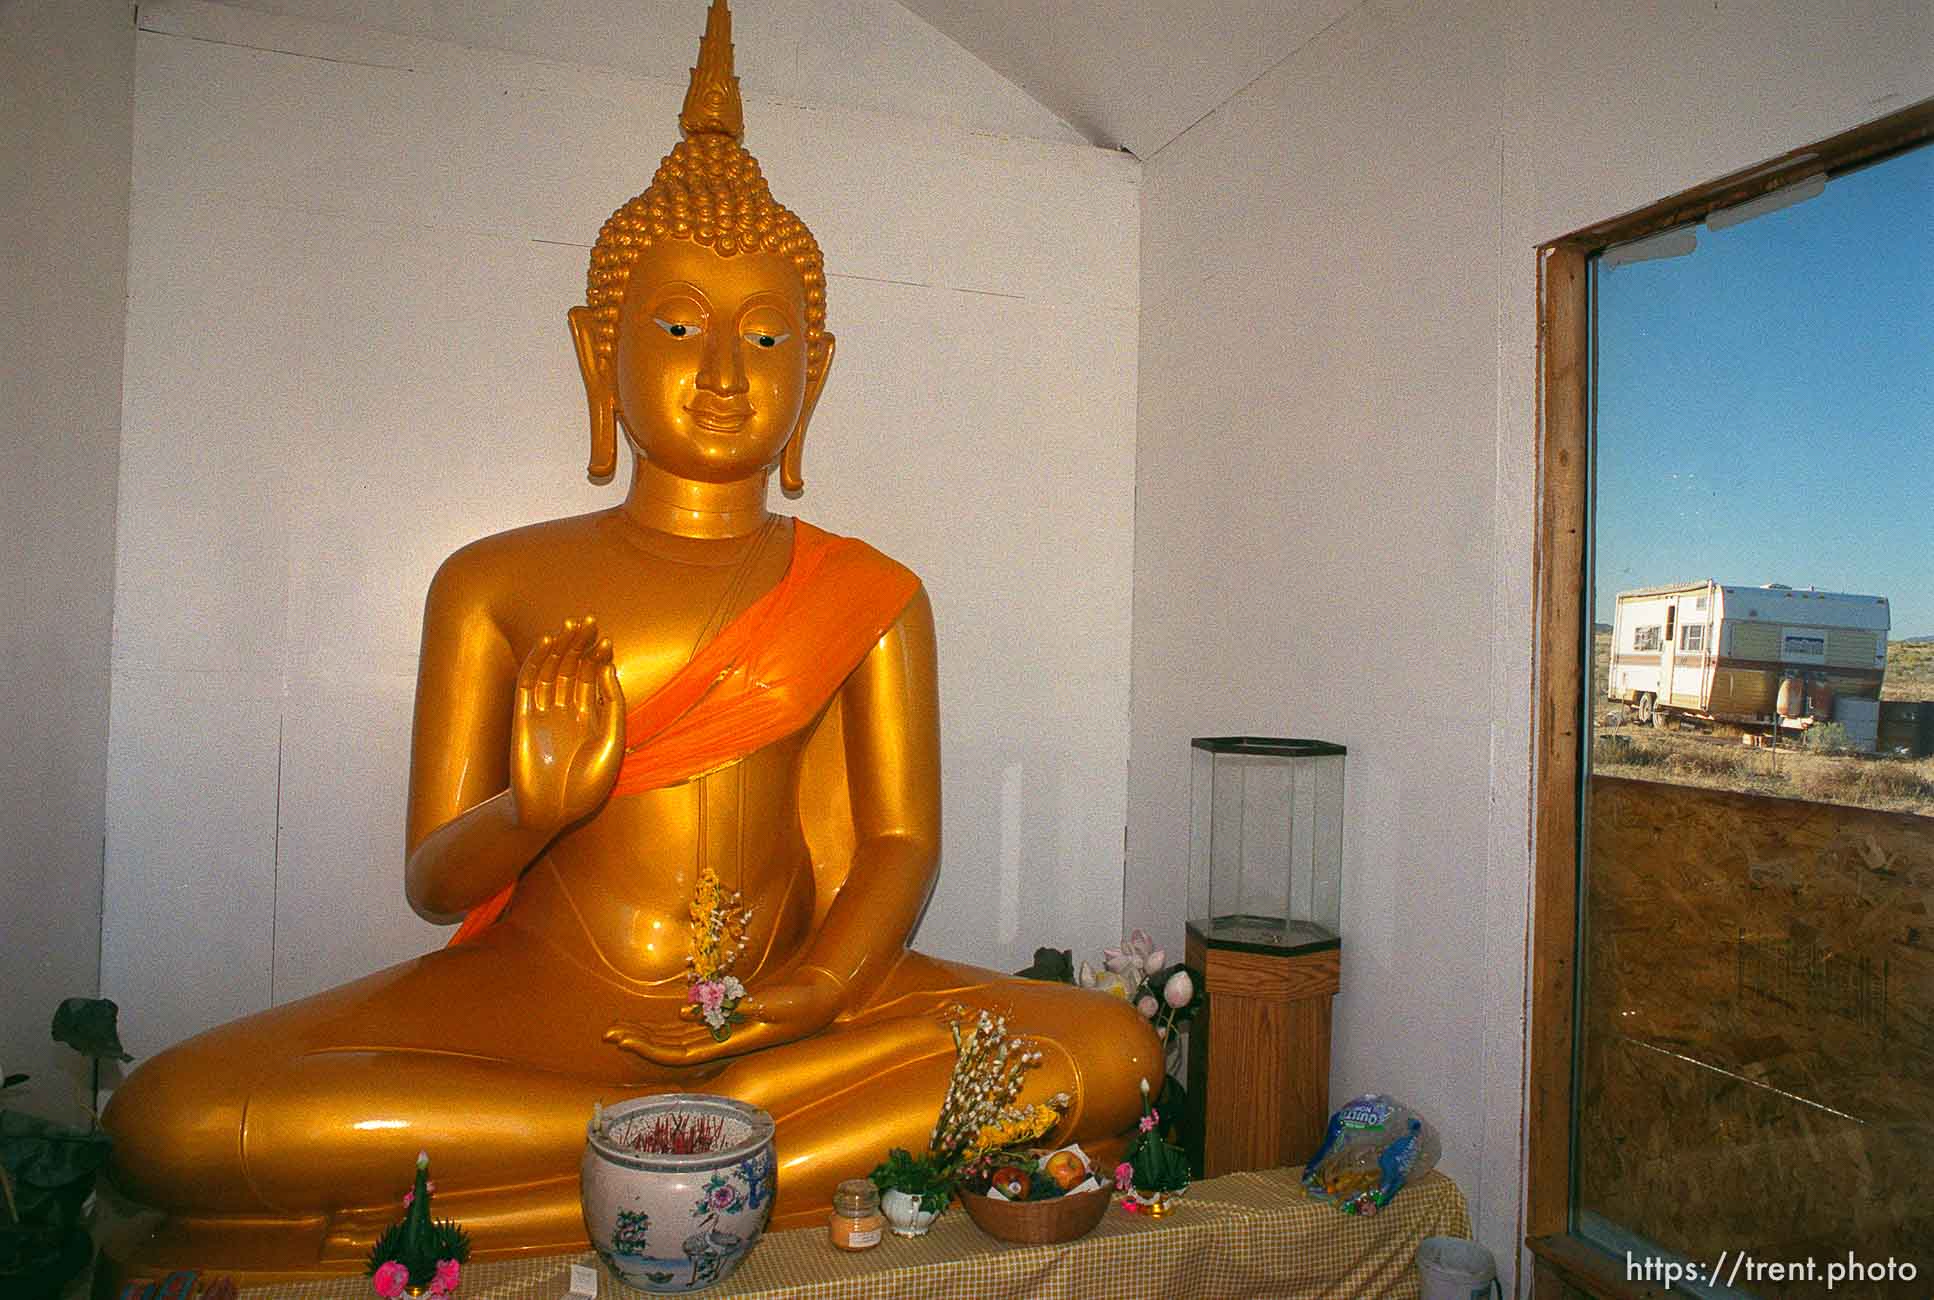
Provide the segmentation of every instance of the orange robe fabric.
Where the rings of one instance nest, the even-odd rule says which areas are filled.
[[[701,648],[688,665],[626,714],[626,753],[611,797],[620,797],[689,780],[728,765],[800,729],[817,716],[866,655],[895,622],[919,586],[916,575],[864,543],[828,533],[796,519],[790,564],[783,578]],[[502,914],[515,888],[514,884],[468,913],[451,942],[452,946],[476,938]]]

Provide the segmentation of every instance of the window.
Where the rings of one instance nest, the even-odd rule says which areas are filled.
[[[1635,628],[1634,650],[1642,652],[1657,652],[1661,644],[1661,628],[1657,624]]]
[[[1934,579],[1882,579],[1892,590],[1800,566],[1859,563],[1881,573],[1891,558],[1934,555],[1934,467],[1925,431],[1934,271],[1915,269],[1934,215],[1934,151],[1905,152],[1934,136],[1934,104],[1927,104],[1546,247],[1540,257],[1541,457],[1534,754],[1536,859],[1528,1202],[1540,1295],[1558,1295],[1560,1277],[1601,1297],[1658,1293],[1664,1264],[1813,1258],[1822,1276],[1807,1287],[1736,1273],[1731,1291],[1677,1284],[1687,1294],[1824,1295],[1827,1263],[1899,1261],[1919,1272],[1891,1280],[1920,1290],[1838,1288],[1830,1294],[1924,1294],[1934,1269],[1934,1228],[1921,1187],[1934,1149],[1934,942],[1921,918],[1934,906],[1934,811],[1847,808],[1838,793],[1781,799],[1604,774],[1593,755],[1602,704],[1591,696],[1596,598],[1697,572],[1755,589],[1772,577],[1823,588],[1791,597],[1829,627],[1732,620],[1730,586],[1690,625],[1666,615],[1661,641],[1699,655],[1725,647],[1710,678],[1745,692],[1792,653],[1807,655],[1807,702],[1828,699],[1848,735],[1923,705],[1916,694],[1847,693],[1846,684],[1891,670],[1847,648],[1828,610],[1833,592],[1869,596],[1853,624],[1870,648],[1931,634],[1900,594],[1934,609]],[[1871,312],[1878,334],[1834,347],[1827,367],[1857,378],[1808,423],[1805,455],[1756,417],[1718,403],[1667,459],[1656,445],[1635,456],[1608,442],[1606,366],[1621,362],[1594,297],[1595,255],[1773,194],[1828,171],[1827,198],[1903,175],[1920,167],[1908,196],[1875,206],[1905,221],[1887,240],[1840,233],[1827,239],[1849,258],[1879,251],[1878,269],[1816,277],[1792,301],[1801,317],[1838,295]],[[1733,487],[1757,502],[1767,525],[1761,558],[1790,543],[1794,559],[1739,572],[1688,555],[1617,547],[1641,525],[1606,513],[1645,471],[1643,529],[1673,541],[1696,528],[1658,529],[1662,513],[1703,526],[1702,510]],[[1754,724],[1782,739],[1771,753],[1724,735],[1627,736],[1624,748],[1661,744],[1714,766],[1816,759],[1798,735],[1818,718]],[[1882,436],[1887,474],[1843,472],[1872,452],[1871,389],[1901,375],[1920,396],[1918,437]],[[1879,758],[1849,760],[1864,779],[1920,782],[1917,769]],[[1697,459],[1731,446],[1726,421],[1746,424],[1756,455],[1706,466]],[[1901,338],[1881,307],[1891,282],[1920,312]],[[1829,463],[1830,476],[1786,475],[1773,493],[1753,486],[1761,469]],[[1709,475],[1674,510],[1659,470]],[[1673,707],[1696,716],[1720,711],[1687,703],[1688,679],[1673,673]],[[1721,249],[1720,221],[1697,232],[1702,249]],[[1775,707],[1740,699],[1741,717],[1767,719]],[[1875,628],[1876,610],[1892,603],[1892,626]],[[1917,522],[1917,537],[1875,533]],[[1812,221],[1833,203],[1795,209]],[[1785,322],[1761,316],[1769,339]]]
[[[1826,640],[1823,632],[1785,632],[1782,638],[1782,660],[1790,662],[1820,662],[1824,660],[1826,649]]]

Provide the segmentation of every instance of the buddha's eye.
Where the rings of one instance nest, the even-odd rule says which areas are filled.
[[[744,336],[747,341],[758,347],[770,349],[789,339],[790,335],[785,333],[774,334],[757,331],[749,331]]]
[[[654,317],[654,323],[673,338],[681,339],[696,336],[702,332],[700,326],[680,321],[671,321]]]

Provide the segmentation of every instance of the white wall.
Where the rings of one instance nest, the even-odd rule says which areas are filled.
[[[132,5],[115,0],[25,0],[0,7],[0,246],[0,437],[5,466],[0,478],[0,738],[0,1071],[34,1075],[30,1090],[7,1103],[51,1114],[77,1114],[80,1059],[48,1037],[52,1013],[61,999],[97,993],[115,512],[126,262],[133,53]]]
[[[1536,244],[1934,95],[1934,10],[1911,0],[1827,8],[1800,0],[1712,6],[1586,4],[1583,0],[1474,0],[1445,4],[1370,0],[1149,160],[1143,178],[1142,325],[1127,921],[1158,917],[1176,942],[1184,911],[1189,736],[1235,732],[1316,736],[1349,745],[1343,955],[1331,1085],[1333,1100],[1376,1088],[1420,1105],[1445,1137],[1445,1166],[1470,1194],[1479,1235],[1508,1266],[1518,1256],[1527,902]]]
[[[422,596],[439,559],[468,539],[522,523],[614,503],[623,489],[586,484],[583,399],[564,325],[598,226],[669,150],[703,7],[613,4],[597,9],[645,23],[662,77],[631,77],[554,49],[490,49],[468,28],[440,41],[196,3],[143,5],[137,52],[133,211],[110,776],[104,984],[127,1002],[136,1052],[425,950],[446,936],[412,917],[401,895],[403,791]],[[839,361],[807,446],[805,517],[876,542],[926,579],[940,621],[947,833],[939,888],[919,938],[923,949],[1014,969],[1043,941],[1094,948],[1117,937],[1125,770],[1137,289],[1137,163],[1076,144],[1036,106],[886,0],[773,9],[817,44],[759,94],[754,22],[735,33],[748,61],[748,145],[825,246]],[[403,7],[420,28],[441,11],[428,3]]]

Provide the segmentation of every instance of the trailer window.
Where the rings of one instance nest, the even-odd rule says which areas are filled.
[[[1585,285],[1545,315],[1545,366],[1546,470],[1566,457],[1585,466],[1577,515],[1550,509],[1541,550],[1562,583],[1582,572],[1582,606],[1551,634],[1585,650],[1542,708],[1578,707],[1580,753],[1549,746],[1581,776],[1540,806],[1538,916],[1562,916],[1534,969],[1534,1079],[1564,1079],[1557,1149],[1533,1116],[1533,1224],[1554,1235],[1541,1186],[1561,1188],[1567,1232],[1620,1260],[1711,1261],[1746,1250],[1766,1259],[1915,1257],[1921,1295],[1934,1271],[1934,1224],[1925,1210],[1934,1139],[1934,729],[1919,721],[1934,699],[1934,439],[1927,436],[1934,353],[1934,149],[1922,147],[1850,170],[1824,147],[1795,153],[1765,216],[1731,221],[1688,198],[1659,206],[1651,249],[1608,256],[1597,231],[1552,248],[1543,287]],[[1605,681],[1621,597],[1644,602],[1662,621],[1630,630],[1633,651],[1682,651],[1677,666],[1620,665],[1616,695],[1593,686]],[[1563,1038],[1546,1044],[1541,996],[1564,1008]],[[1849,641],[1890,611],[1892,624],[1863,655]],[[1582,563],[1553,538],[1582,517]],[[1760,1276],[1748,1294],[1789,1294]],[[1724,202],[1758,199],[1737,181]],[[1917,118],[1934,137],[1934,105]]]
[[[1797,633],[1789,632],[1784,634],[1782,641],[1782,657],[1789,661],[1819,661],[1824,659],[1826,646],[1824,633]]]

